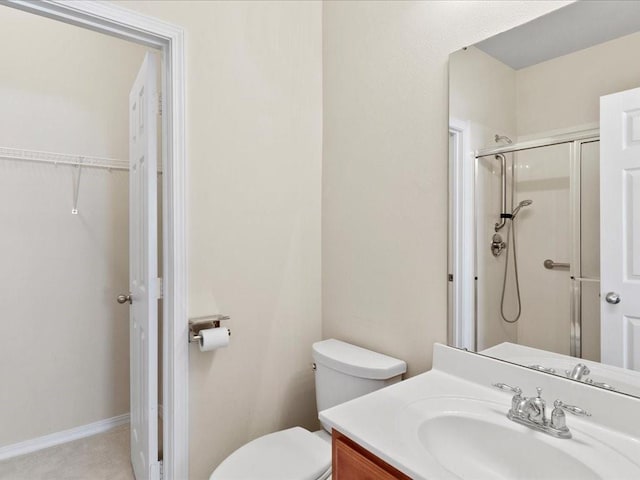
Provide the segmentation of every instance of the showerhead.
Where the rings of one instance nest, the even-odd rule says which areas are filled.
[[[507,144],[511,144],[513,143],[511,139],[507,136],[503,135],[495,134],[494,139],[495,142],[498,143],[501,141],[505,141]]]
[[[529,199],[528,199],[521,201],[518,205],[513,211],[511,215],[512,215],[512,220],[514,220],[516,216],[519,212],[521,208],[529,206],[533,203],[533,201]]]

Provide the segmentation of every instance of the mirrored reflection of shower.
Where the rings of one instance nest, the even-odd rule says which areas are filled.
[[[488,147],[477,156],[475,176],[476,226],[476,343],[479,351],[505,341],[570,355],[599,359],[599,299],[598,295],[599,237],[598,183],[599,179],[598,142],[590,139],[532,146],[531,141],[521,146],[501,138],[499,148]],[[545,268],[545,259],[552,259],[558,268]]]

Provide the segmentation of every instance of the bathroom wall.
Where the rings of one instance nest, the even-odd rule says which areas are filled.
[[[594,127],[599,120],[599,100],[600,96],[640,86],[640,63],[629,60],[636,57],[640,46],[640,32],[633,34],[525,68],[517,71],[517,126],[519,138],[524,138],[558,130],[574,129],[581,126]]]
[[[320,225],[322,130],[322,107],[321,4],[317,2],[144,2],[121,2],[122,7],[135,9],[185,27],[187,44],[187,101],[189,297],[189,315],[220,311],[231,316],[232,342],[227,349],[202,354],[194,345],[190,359],[190,479],[197,480],[208,478],[212,470],[233,450],[257,436],[294,425],[318,429],[310,344],[321,339]]]
[[[2,293],[0,339],[0,426],[0,447],[119,415],[129,412],[128,331],[128,309],[116,304],[114,296],[128,289],[128,173],[84,169],[82,174],[77,216],[72,214],[75,168],[0,159],[0,251],[2,255],[0,286]],[[128,94],[145,49],[108,37],[1,6],[0,11],[0,63],[3,67],[0,83],[0,146],[65,153],[106,156],[125,160],[128,156]]]

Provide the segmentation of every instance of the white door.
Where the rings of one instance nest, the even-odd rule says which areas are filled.
[[[159,479],[157,390],[158,340],[157,335],[159,283],[157,272],[157,129],[158,95],[156,75],[156,56],[147,52],[129,97],[130,135],[130,219],[129,224],[130,250],[130,382],[131,444],[131,458],[136,480],[155,480]]]
[[[600,116],[601,144],[600,148],[601,216],[601,359],[604,363],[640,370],[640,88],[601,97]]]

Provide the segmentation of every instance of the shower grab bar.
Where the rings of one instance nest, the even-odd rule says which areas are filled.
[[[596,283],[600,283],[600,279],[596,278],[577,277],[573,278],[573,280],[580,282],[587,282]]]
[[[545,259],[547,260],[544,260],[543,264],[546,269],[556,269],[554,268],[570,269],[570,264],[568,263],[564,263],[554,262],[554,261],[550,259]]]

